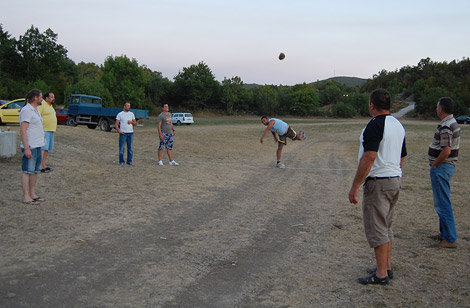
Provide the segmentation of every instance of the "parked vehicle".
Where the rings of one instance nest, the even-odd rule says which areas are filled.
[[[55,108],[57,120],[57,124],[66,124],[66,122],[68,114],[68,110],[66,109],[61,108],[57,108],[56,110]]]
[[[468,116],[460,116],[456,118],[455,118],[457,122],[457,123],[462,124],[470,124],[470,117]]]
[[[71,94],[70,101],[68,108],[68,114],[66,124],[70,126],[86,125],[91,129],[95,129],[98,125],[102,131],[111,131],[115,126],[115,119],[118,113],[122,111],[122,108],[112,108],[102,107],[102,99],[99,97],[80,94]],[[144,119],[149,119],[149,114],[148,110],[134,109],[129,110],[134,113],[137,121],[140,121]]]
[[[10,101],[7,100],[0,100],[0,106]]]
[[[25,99],[23,98],[21,99],[16,99],[4,104],[0,106],[0,124],[7,123],[19,123],[19,114],[20,110],[23,106],[25,103]]]
[[[193,123],[194,123],[193,117],[191,113],[172,113],[172,123],[178,125],[185,124],[189,125]]]

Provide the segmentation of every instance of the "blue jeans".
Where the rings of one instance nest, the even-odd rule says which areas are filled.
[[[25,152],[24,148],[21,149],[23,154],[22,161],[22,172],[31,175],[36,173],[40,173],[41,167],[41,163],[42,155],[41,146],[36,148],[29,149],[31,150],[32,157],[30,158],[26,158],[24,154]]]
[[[124,150],[126,143],[127,145],[127,164],[128,164],[132,163],[133,153],[132,147],[133,143],[133,133],[125,133],[119,135],[119,162],[120,164],[124,163]]]
[[[433,193],[434,202],[434,206],[439,217],[439,229],[441,237],[445,240],[451,243],[455,242],[457,239],[456,227],[450,198],[450,182],[455,170],[455,166],[447,163],[442,163],[436,168],[430,168],[430,175]]]

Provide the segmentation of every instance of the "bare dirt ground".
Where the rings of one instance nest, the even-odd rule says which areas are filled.
[[[408,153],[404,168],[403,188],[397,208],[394,227],[395,235],[392,261],[395,275],[389,286],[362,286],[354,280],[366,275],[365,269],[375,265],[373,250],[368,247],[363,231],[361,206],[349,204],[347,195],[356,169],[359,134],[369,119],[347,120],[288,119],[294,128],[306,130],[308,140],[289,142],[282,157],[287,169],[274,169],[276,147],[270,135],[262,146],[258,141],[265,126],[249,117],[245,124],[229,119],[222,125],[197,124],[177,128],[174,155],[180,166],[156,166],[157,135],[155,126],[137,127],[134,139],[134,167],[118,167],[118,135],[85,128],[59,126],[54,151],[48,157],[54,172],[39,175],[38,193],[48,201],[37,207],[21,204],[20,155],[0,161],[1,212],[0,221],[0,307],[470,307],[470,213],[468,205],[470,154],[470,128],[463,127],[460,159],[452,183],[452,197],[459,237],[457,250],[434,249],[428,235],[438,232],[438,219],[433,206],[426,152],[437,122],[406,121]]]

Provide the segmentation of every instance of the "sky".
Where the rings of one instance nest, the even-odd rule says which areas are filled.
[[[0,0],[0,23],[11,36],[17,38],[33,25],[43,32],[49,28],[58,35],[58,42],[68,50],[68,57],[76,63],[91,62],[101,65],[108,56],[126,56],[172,80],[183,68],[203,62],[207,64],[218,81],[237,76],[245,83],[294,85],[304,82],[308,83],[336,76],[370,78],[382,70],[393,71],[405,66],[416,66],[420,60],[428,57],[437,62],[459,60],[470,57],[470,0],[437,1],[433,0],[356,1],[346,0],[317,1],[313,0],[137,0],[77,0],[73,1],[53,0],[34,1],[30,0]],[[280,62],[278,55],[285,52],[286,58]]]

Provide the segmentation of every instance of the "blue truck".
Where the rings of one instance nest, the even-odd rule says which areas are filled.
[[[115,121],[116,115],[124,108],[110,108],[102,106],[102,100],[100,97],[81,94],[72,94],[68,106],[68,116],[66,122],[68,126],[86,125],[91,129],[95,129],[98,125],[102,131],[111,131],[115,126]],[[136,119],[140,124],[145,119],[149,119],[149,114],[148,110],[134,109],[129,110],[134,113]]]

